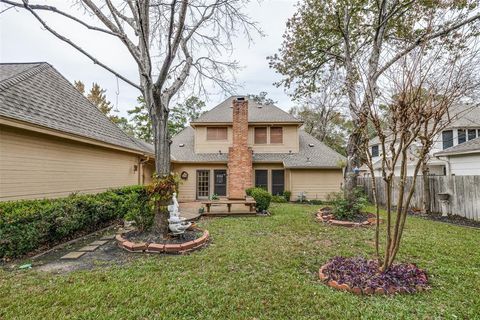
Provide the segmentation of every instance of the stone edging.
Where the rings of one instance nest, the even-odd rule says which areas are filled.
[[[384,295],[386,294],[407,293],[406,289],[399,287],[391,287],[386,290],[382,288],[373,289],[369,288],[350,287],[349,285],[344,283],[340,284],[334,280],[329,280],[329,277],[322,272],[331,263],[324,264],[319,270],[319,278],[330,287],[338,290],[350,292],[359,295],[365,294],[364,295],[380,294]],[[428,289],[417,285],[416,288],[417,292],[424,291]]]
[[[333,215],[331,214],[327,214],[325,216],[320,208],[316,214],[316,220],[322,222],[328,223],[333,225],[347,227],[361,227],[365,226],[374,225],[376,222],[376,218],[372,217],[368,218],[367,220],[362,222],[358,222],[339,220],[335,220]]]
[[[194,230],[203,231],[203,235],[200,237],[194,240],[179,244],[161,244],[157,243],[135,242],[128,241],[127,239],[123,238],[124,233],[122,234],[117,234],[116,237],[118,244],[121,248],[130,252],[162,253],[184,253],[192,251],[198,249],[202,247],[208,242],[209,238],[209,234],[208,230],[203,230],[197,227]]]

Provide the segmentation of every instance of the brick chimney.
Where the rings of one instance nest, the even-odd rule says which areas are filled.
[[[228,160],[228,199],[245,199],[245,189],[251,187],[252,171],[252,150],[248,146],[248,102],[244,97],[234,98],[232,102],[233,106],[233,142],[231,147],[229,147]]]

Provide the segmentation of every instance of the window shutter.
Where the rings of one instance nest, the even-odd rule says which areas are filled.
[[[257,144],[266,144],[267,142],[267,128],[265,127],[255,127],[254,134],[254,143]]]
[[[281,127],[271,127],[270,130],[270,143],[283,143],[283,128]]]
[[[227,140],[227,128],[225,127],[207,127],[207,140]]]

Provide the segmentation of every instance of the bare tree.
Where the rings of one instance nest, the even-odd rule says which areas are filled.
[[[353,204],[358,173],[355,167],[361,167],[363,151],[358,147],[363,145],[363,134],[367,121],[362,117],[363,111],[375,103],[378,91],[377,83],[382,74],[403,57],[419,46],[426,43],[443,45],[451,47],[458,33],[469,32],[475,37],[480,20],[480,13],[477,0],[461,1],[366,0],[334,0],[330,1],[306,0],[300,3],[297,11],[289,21],[280,53],[270,57],[270,65],[286,77],[277,84],[294,89],[294,95],[321,91],[323,87],[316,84],[317,80],[323,73],[339,69],[344,75],[344,89],[349,102],[349,107],[353,128],[347,144],[347,159],[344,188],[346,198]]]
[[[241,11],[247,0],[124,0],[113,1],[77,0],[73,2],[79,7],[76,15],[49,5],[34,4],[27,0],[20,2],[8,0],[0,0],[5,5],[24,9],[34,16],[46,30],[87,57],[93,62],[139,90],[143,95],[152,123],[154,136],[156,172],[161,178],[170,175],[170,139],[167,126],[170,101],[188,81],[201,90],[205,90],[205,81],[210,81],[228,91],[232,88],[231,75],[238,66],[236,62],[223,60],[221,55],[233,49],[233,35],[243,32],[250,41],[252,31],[259,31],[255,23]],[[130,54],[138,69],[139,82],[127,78],[82,48],[80,44],[63,35],[60,30],[51,27],[43,17],[42,12],[54,13],[62,16],[70,22],[79,24],[89,30],[114,37],[123,44]],[[156,230],[163,232],[167,231],[167,212],[156,214]]]
[[[387,197],[386,206],[386,236],[384,252],[382,258],[379,249],[379,224],[377,218],[376,235],[376,252],[379,259],[380,271],[385,271],[392,265],[399,250],[410,203],[415,190],[415,183],[419,172],[427,158],[437,136],[451,121],[456,105],[466,102],[480,88],[479,67],[479,51],[476,43],[469,42],[453,52],[440,47],[432,51],[424,45],[413,50],[395,64],[385,78],[388,83],[381,98],[386,102],[387,108],[381,108],[376,104],[364,109],[361,116],[371,123],[379,139],[381,152],[380,158],[381,164],[380,172]],[[367,165],[371,172],[378,219],[379,213],[379,204],[377,203],[375,179],[376,171],[373,167],[372,156],[366,147],[367,153]],[[412,184],[407,184],[408,166],[414,164]],[[401,168],[398,177],[395,168]],[[397,193],[396,197],[392,197],[395,189]]]

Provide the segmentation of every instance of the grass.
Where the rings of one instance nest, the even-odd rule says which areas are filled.
[[[209,247],[189,255],[145,257],[123,267],[79,271],[61,275],[56,275],[32,271],[14,272],[0,271],[0,319],[187,319],[441,319],[480,319],[480,231],[412,217],[408,217],[403,245],[397,260],[416,263],[430,273],[432,291],[414,295],[382,296],[364,297],[334,290],[321,283],[317,277],[318,268],[334,255],[355,256],[370,256],[374,253],[372,228],[348,229],[320,224],[314,220],[313,213],[318,207],[305,205],[273,204],[273,217],[212,219],[202,222],[214,239]]]

